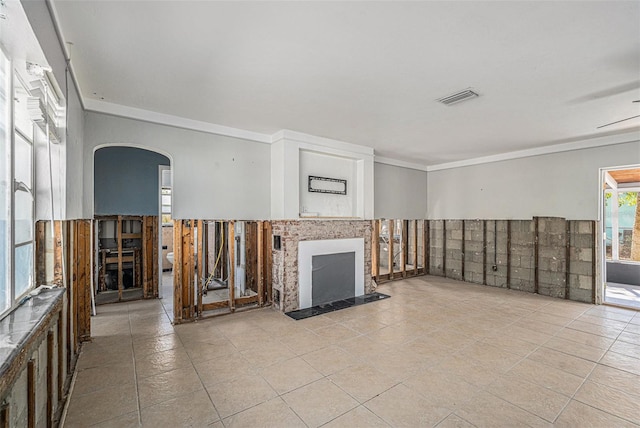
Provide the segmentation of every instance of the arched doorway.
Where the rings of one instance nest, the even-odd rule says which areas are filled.
[[[161,214],[161,205],[159,201],[162,185],[159,171],[161,167],[170,168],[171,162],[167,156],[142,148],[119,146],[108,146],[96,150],[94,154],[94,248],[95,257],[94,284],[94,297],[97,304],[118,302],[158,296],[158,281],[162,274],[158,267],[162,255],[160,218]]]

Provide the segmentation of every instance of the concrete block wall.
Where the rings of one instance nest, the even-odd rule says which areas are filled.
[[[595,281],[593,276],[596,270],[594,267],[597,262],[593,256],[599,252],[594,251],[593,243],[596,233],[594,229],[596,225],[593,221],[571,221],[569,225],[569,246],[568,273],[569,283],[567,289],[568,299],[588,302],[592,301]]]
[[[444,227],[444,220],[431,220],[429,223],[429,270],[430,274],[436,275],[445,276],[444,267],[444,257],[443,259],[444,251],[444,241],[443,237]]]
[[[595,221],[570,220],[556,217],[536,217],[530,220],[429,220],[429,254],[430,274],[476,283],[585,302],[592,302],[595,295],[596,255]]]
[[[446,259],[446,277],[463,281],[463,265],[462,261],[463,255],[463,250],[462,246],[463,242],[463,220],[448,220],[446,223],[446,249],[445,253]]]
[[[486,246],[485,251],[487,252],[486,261],[486,285],[504,288],[507,288],[507,281],[508,277],[507,270],[508,265],[507,236],[508,221],[502,220],[483,220],[486,224]]]
[[[530,220],[511,220],[510,222],[510,282],[509,286],[513,289],[530,292],[534,293],[535,289],[534,281],[535,279],[534,258],[535,236],[534,221]]]
[[[463,256],[464,266],[464,280],[471,283],[483,284],[485,280],[484,258],[485,256],[485,222],[481,220],[468,220],[463,222],[464,250]]]

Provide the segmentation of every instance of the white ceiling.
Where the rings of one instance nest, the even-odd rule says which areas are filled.
[[[596,130],[597,126],[640,114],[640,81],[640,2],[605,1],[533,2],[333,2],[91,1],[55,0],[53,4],[83,97],[265,134],[286,129],[372,147],[378,155],[430,165],[528,149],[598,136],[640,130],[640,118]],[[469,87],[481,94],[479,98],[447,108],[434,100]]]

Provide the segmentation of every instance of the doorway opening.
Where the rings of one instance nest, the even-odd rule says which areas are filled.
[[[602,223],[603,233],[603,264],[602,268],[604,285],[604,303],[640,309],[640,201],[638,197],[640,190],[640,165],[634,165],[626,167],[606,169],[602,170],[602,197],[603,219]]]

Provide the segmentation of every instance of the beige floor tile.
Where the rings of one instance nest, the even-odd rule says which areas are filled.
[[[602,336],[614,339],[624,330],[619,327],[615,327],[607,325],[597,325],[581,321],[574,321],[566,327],[567,328],[585,332]]]
[[[401,382],[422,371],[430,366],[436,365],[440,360],[427,359],[421,356],[403,351],[403,349],[398,349],[379,354],[368,355],[366,361],[378,370],[397,382]]]
[[[487,390],[502,399],[542,418],[550,422],[553,422],[568,402],[570,398],[535,384],[518,380],[513,377],[503,377],[490,385]]]
[[[296,323],[299,327],[303,327],[312,330],[314,330],[336,324],[336,321],[324,315],[316,316],[296,321]]]
[[[364,406],[359,406],[324,425],[323,428],[338,428],[342,427],[357,428],[387,428],[390,426]]]
[[[501,349],[492,345],[485,343],[476,342],[476,343],[470,345],[459,352],[460,356],[474,359],[482,364],[490,366],[499,371],[507,371],[521,360],[521,356]]]
[[[617,415],[617,416],[632,422],[636,424],[640,424],[640,401],[637,397],[607,386],[587,381],[576,394],[574,399],[583,403],[599,409],[605,412]]]
[[[225,358],[228,358],[229,355],[237,353],[238,349],[229,341],[225,339],[225,340],[215,344],[197,341],[185,343],[185,349],[191,359],[195,363],[204,362],[210,360],[217,360]]]
[[[333,345],[326,348],[306,354],[301,357],[315,369],[325,376],[332,374],[358,363],[358,359],[348,352],[337,346]]]
[[[473,428],[473,425],[462,418],[454,414],[451,414],[445,419],[436,426],[439,428]]]
[[[528,360],[536,361],[567,372],[583,378],[586,378],[595,366],[595,363],[570,355],[547,348],[540,348],[527,357]]]
[[[640,376],[632,373],[607,366],[598,364],[589,377],[590,381],[609,386],[609,387],[640,397]]]
[[[291,334],[286,334],[278,337],[278,340],[290,350],[297,355],[301,355],[324,348],[330,345],[330,342],[325,338],[309,330],[306,329],[299,332]]]
[[[559,428],[573,428],[577,427],[586,428],[623,427],[637,427],[634,424],[602,411],[574,400],[572,400],[555,422],[554,425]]]
[[[182,348],[177,348],[150,354],[137,358],[136,359],[136,372],[139,379],[155,375],[172,370],[181,368],[192,367],[192,363],[186,351]]]
[[[343,341],[337,345],[358,358],[369,355],[375,355],[387,352],[392,349],[387,345],[374,341],[365,335],[356,337],[347,341]]]
[[[115,418],[138,410],[135,388],[135,384],[125,384],[99,390],[95,392],[79,395],[73,394],[70,400],[67,416],[65,424],[69,427],[82,426],[89,426]]]
[[[600,364],[616,368],[621,370],[630,372],[640,376],[640,359],[631,357],[613,352],[609,351],[603,357],[600,361]]]
[[[201,381],[204,386],[209,386],[218,383],[228,381],[240,376],[257,373],[258,369],[254,366],[239,352],[222,356],[215,359],[209,359],[205,361],[194,362],[194,366]]]
[[[307,426],[289,407],[279,396],[271,400],[229,417],[223,420],[225,428],[243,428],[247,427],[258,428],[266,427],[279,428],[285,427],[290,428],[307,428]]]
[[[362,334],[356,331],[346,327],[341,324],[335,324],[329,326],[316,329],[315,333],[326,340],[328,344],[333,344],[356,337]]]
[[[292,359],[280,362],[274,365],[262,368],[259,372],[262,376],[275,390],[279,394],[283,394],[295,389],[313,382],[324,376],[300,357],[297,357]]]
[[[554,337],[544,344],[543,346],[551,349],[571,355],[590,361],[597,362],[604,355],[606,351],[602,349],[574,342],[560,338]]]
[[[530,382],[545,388],[562,394],[571,397],[583,383],[583,378],[536,361],[526,359],[520,362],[505,374],[511,376],[519,380]]]
[[[435,405],[448,408],[453,410],[470,401],[483,391],[478,387],[471,384],[456,376],[449,373],[440,371],[438,367],[433,367],[403,382],[407,387],[423,396],[426,400]]]
[[[637,344],[640,343],[640,334],[635,334],[631,332],[624,331],[618,336],[617,340],[633,344]]]
[[[499,337],[484,338],[481,342],[494,346],[510,353],[518,355],[521,357],[525,357],[539,347],[539,345],[512,337],[503,336]]]
[[[468,404],[456,411],[456,414],[479,428],[485,427],[490,428],[501,427],[508,428],[520,426],[535,427],[552,427],[550,423],[516,406],[490,394],[483,394]]]
[[[140,406],[142,409],[151,405],[163,402],[194,391],[203,390],[203,386],[196,372],[191,366],[187,368],[177,369],[138,380],[138,392],[140,400]]]
[[[135,381],[135,373],[132,365],[124,365],[120,367],[108,366],[93,367],[86,369],[78,370],[74,386],[74,393],[80,395],[119,385],[134,385]]]
[[[601,349],[606,350],[614,343],[614,339],[607,338],[605,337],[568,328],[564,328],[557,333],[555,337],[559,338],[582,344]]]
[[[613,327],[621,329],[624,329],[628,322],[629,321],[621,321],[608,318],[599,317],[594,315],[584,314],[579,317],[576,320],[598,325],[604,325]]]
[[[400,384],[388,390],[364,404],[371,411],[390,425],[396,427],[411,427],[434,426],[450,414],[451,410],[434,405],[427,400],[404,385]]]
[[[92,426],[96,428],[137,428],[141,426],[140,421],[139,413],[136,409],[136,411],[102,422]],[[71,428],[71,425],[65,424],[66,427]]]
[[[326,379],[319,380],[283,395],[282,397],[292,410],[310,427],[317,427],[324,424],[358,406],[358,402],[344,392],[330,381]]]
[[[281,343],[276,341],[269,341],[267,342],[262,342],[251,348],[240,352],[247,360],[250,364],[256,368],[260,368],[293,358],[297,355]]]
[[[107,346],[103,346],[96,343],[87,342],[83,346],[80,357],[78,361],[78,369],[97,368],[107,366],[129,366],[133,367],[133,350],[131,344],[125,344],[121,345],[117,344]]]
[[[328,377],[329,379],[354,398],[361,403],[363,403],[368,400],[396,385],[398,382],[389,377],[369,364],[360,364],[347,368]]]
[[[206,388],[213,403],[223,419],[234,414],[267,401],[278,396],[273,389],[262,377],[255,375],[244,375],[229,381],[215,384]]]
[[[640,342],[634,344],[627,342],[620,341],[616,341],[609,350],[614,352],[638,359],[640,359]]]
[[[139,340],[134,343],[134,352],[137,359],[153,353],[160,352],[183,347],[178,335],[174,333],[165,335],[153,337],[143,340]]]
[[[204,427],[218,420],[218,415],[207,394],[204,390],[198,390],[142,409],[141,413],[143,426],[153,428],[166,426],[179,427]]]
[[[459,350],[475,342],[476,342],[476,338],[451,330],[447,328],[443,328],[429,333],[426,337],[433,339],[437,343],[451,348],[454,350]]]
[[[549,334],[538,331],[533,330],[517,325],[511,325],[496,333],[497,335],[502,336],[515,337],[521,340],[527,341],[537,345],[541,345],[543,344],[553,337],[553,334]]]
[[[625,326],[624,331],[628,333],[632,333],[638,335],[640,335],[640,324],[630,323]]]
[[[477,387],[484,388],[495,380],[502,372],[493,367],[487,366],[459,355],[455,355],[445,359],[439,364],[432,367],[444,373],[450,373]]]
[[[341,322],[342,325],[359,333],[364,334],[376,331],[387,327],[387,325],[373,320],[366,316],[364,317],[354,318]]]
[[[270,338],[264,331],[260,330],[256,330],[249,333],[227,336],[229,340],[233,345],[237,349],[241,351],[248,350],[253,349],[251,348],[259,347],[269,342],[278,343],[275,339]]]

